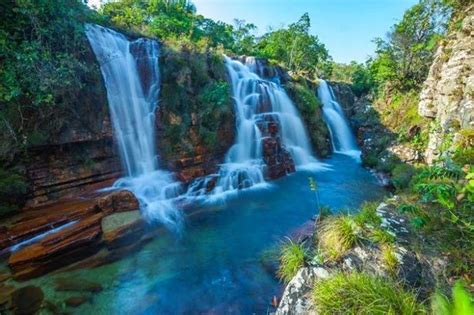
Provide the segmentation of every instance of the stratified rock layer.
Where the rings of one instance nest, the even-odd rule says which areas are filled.
[[[425,153],[426,162],[431,163],[447,152],[442,152],[443,143],[450,139],[455,143],[462,130],[474,128],[474,19],[473,6],[462,22],[462,27],[457,31],[450,34],[438,49],[423,89],[420,95],[419,112],[422,116],[434,119],[434,128],[430,134],[429,143]]]

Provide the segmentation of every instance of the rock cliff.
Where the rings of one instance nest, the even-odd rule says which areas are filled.
[[[429,143],[425,153],[425,158],[428,163],[432,163],[438,158],[452,153],[453,145],[460,141],[465,132],[474,128],[474,10],[472,5],[457,30],[453,30],[442,43],[436,52],[434,61],[431,67],[420,96],[419,111],[420,115],[433,119],[432,129],[429,139]],[[467,144],[473,145],[472,135]]]

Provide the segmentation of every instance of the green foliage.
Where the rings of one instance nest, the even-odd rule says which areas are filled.
[[[28,187],[25,178],[22,173],[17,170],[11,170],[0,169],[0,217],[11,212],[15,211],[19,209],[23,203],[24,196],[27,192]]]
[[[381,217],[377,215],[376,210],[378,203],[374,202],[364,202],[361,207],[359,212],[355,217],[355,222],[359,225],[361,226],[368,225],[375,227],[380,225],[381,223]]]
[[[423,0],[406,11],[401,21],[394,25],[386,40],[378,38],[374,41],[377,47],[377,55],[371,63],[371,71],[374,78],[378,85],[383,85],[389,82],[392,86],[401,91],[407,91],[418,88],[422,84],[425,79],[432,61],[436,45],[438,39],[445,29],[446,14],[445,7],[439,1],[433,0]]]
[[[246,23],[242,20],[235,20],[233,25],[218,21],[214,21],[197,14],[194,5],[188,0],[154,0],[150,1],[142,0],[121,0],[108,2],[104,5],[101,13],[109,19],[113,25],[122,29],[126,32],[132,31],[141,34],[159,38],[163,40],[182,41],[190,41],[209,48],[222,47],[237,54],[252,54],[254,49],[256,39],[254,33],[256,29],[255,25]]]
[[[461,281],[457,281],[454,286],[452,290],[452,298],[451,300],[440,292],[438,291],[432,296],[431,303],[431,310],[433,315],[463,315],[474,314],[474,307],[473,298],[463,285]]]
[[[306,260],[308,255],[307,251],[303,245],[299,243],[294,242],[289,239],[283,243],[280,250],[278,275],[281,280],[287,283],[295,276],[298,270],[306,265]]]
[[[102,90],[101,77],[93,58],[84,31],[84,23],[97,20],[95,13],[89,10],[81,1],[73,0],[45,1],[20,1],[6,0],[1,3],[2,19],[2,27],[0,31],[0,120],[0,160],[6,159],[13,160],[15,156],[32,145],[42,144],[57,133],[73,119],[77,120],[76,110],[87,98],[87,93],[98,100]]]
[[[361,239],[360,230],[355,221],[352,217],[344,215],[340,215],[328,218],[322,222],[318,228],[318,246],[324,254],[329,260],[338,260],[346,251],[350,249]]]
[[[372,276],[362,273],[353,273],[347,274],[339,273],[331,277],[317,282],[313,290],[313,298],[318,308],[318,312],[322,314],[393,314],[409,315],[410,314],[421,314],[425,313],[424,308],[416,302],[416,297],[412,292],[404,290],[401,286],[388,279]]]
[[[391,244],[395,242],[395,236],[386,230],[379,227],[369,230],[369,239],[374,242],[380,244]]]
[[[204,144],[208,149],[214,149],[220,144],[218,140],[219,134],[217,130],[233,118],[229,83],[225,82],[226,76],[224,61],[221,55],[214,51],[204,48],[203,52],[198,45],[187,41],[173,41],[163,49],[162,56],[161,78],[162,82],[161,95],[161,109],[163,113],[162,124],[164,131],[163,152],[166,159],[172,152],[184,151],[192,154],[196,146]]]
[[[317,37],[309,33],[310,29],[310,20],[309,16],[306,12],[296,23],[292,23],[286,28],[272,31],[264,35],[257,45],[257,49],[258,56],[277,61],[290,70],[298,74],[305,75],[311,79],[315,79],[319,76],[329,76],[331,64],[329,55],[327,50]]]
[[[416,171],[414,167],[408,164],[398,164],[394,168],[393,167],[391,180],[395,188],[400,191],[408,187],[410,183],[413,176],[415,175]]]
[[[390,245],[384,245],[383,247],[382,245],[381,259],[383,264],[388,272],[393,275],[397,271],[399,264],[398,258],[397,258],[394,247]]]

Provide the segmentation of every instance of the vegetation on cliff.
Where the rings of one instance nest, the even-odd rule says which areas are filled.
[[[80,108],[86,105],[90,108],[102,108],[105,103],[105,92],[102,87],[102,79],[84,33],[84,23],[95,21],[97,16],[79,1],[73,0],[49,1],[18,1],[8,0],[1,3],[2,25],[0,32],[0,170],[2,177],[0,199],[1,207],[0,214],[21,207],[27,187],[22,160],[28,159],[28,150],[33,146],[48,144],[58,137],[71,123],[88,125],[88,116],[81,114]]]

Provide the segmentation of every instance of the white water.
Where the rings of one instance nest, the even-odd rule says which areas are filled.
[[[106,87],[108,100],[115,137],[118,143],[121,157],[127,176],[118,180],[113,187],[129,189],[136,195],[140,202],[142,213],[150,220],[157,220],[174,229],[179,228],[182,218],[180,213],[173,203],[173,198],[177,196],[180,185],[174,181],[171,173],[159,170],[155,145],[155,111],[158,105],[159,83],[159,47],[157,41],[146,39],[138,39],[131,42],[123,35],[112,30],[96,25],[86,25],[86,33],[93,50],[99,63]]]
[[[357,159],[360,159],[360,155],[361,153],[351,129],[346,119],[343,111],[339,103],[335,99],[332,89],[325,80],[319,80],[319,84],[317,92],[319,98],[323,104],[323,115],[325,120],[329,127],[333,148],[336,153],[340,153],[352,156]]]
[[[292,102],[284,90],[279,84],[263,79],[257,74],[258,70],[255,58],[247,58],[246,64],[225,57],[225,62],[231,82],[234,101],[234,110],[236,117],[237,131],[236,142],[229,150],[225,159],[225,163],[221,165],[215,187],[210,194],[206,194],[205,188],[210,178],[194,182],[188,190],[188,195],[206,195],[213,201],[212,195],[219,197],[224,193],[234,193],[243,188],[254,187],[265,187],[264,171],[265,165],[262,154],[262,141],[263,137],[258,125],[266,119],[273,119],[279,123],[279,135],[283,146],[291,155],[297,168],[316,166],[320,165],[312,155],[311,148],[304,126]],[[263,98],[267,98],[267,108],[261,109]]]

